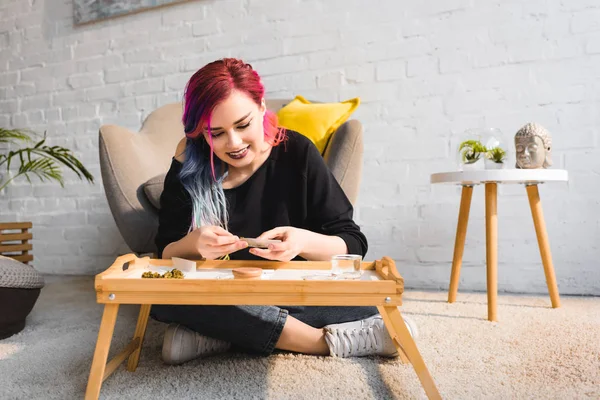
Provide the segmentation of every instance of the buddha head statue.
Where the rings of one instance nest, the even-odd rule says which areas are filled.
[[[552,139],[550,134],[545,128],[538,124],[534,123],[528,123],[519,130],[515,136],[516,158],[516,168],[523,169],[529,169],[546,168],[552,165],[551,151],[552,143]]]

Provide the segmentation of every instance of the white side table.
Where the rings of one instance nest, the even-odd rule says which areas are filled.
[[[511,183],[524,184],[527,192],[548,288],[553,308],[560,307],[560,301],[543,213],[537,185],[544,182],[563,181],[568,181],[568,174],[567,170],[551,169],[506,169],[502,170],[484,170],[445,172],[432,174],[430,180],[432,184],[444,183],[462,185],[462,192],[457,227],[448,300],[452,304],[456,298],[465,242],[472,195],[474,185],[485,184],[486,234],[487,293],[488,297],[488,320],[497,322],[497,263],[498,259],[497,248],[497,184],[502,183]]]

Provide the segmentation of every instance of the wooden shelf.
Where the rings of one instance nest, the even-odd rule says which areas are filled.
[[[30,242],[33,236],[29,231],[32,227],[32,222],[22,222],[20,223],[0,223],[0,255],[12,258],[23,263],[28,263],[33,261],[33,256],[29,253],[32,249],[32,245]]]

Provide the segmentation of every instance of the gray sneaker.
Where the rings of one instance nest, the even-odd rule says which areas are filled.
[[[405,324],[408,329],[410,334],[413,339],[417,339],[419,336],[419,332],[416,324],[413,319],[408,317],[404,315],[402,315]]]
[[[330,355],[337,357],[357,357],[375,355],[387,357],[397,357],[398,353],[393,341],[386,329],[382,316],[378,314],[367,319],[339,324],[333,324],[325,327],[325,338],[330,350]],[[416,339],[417,331],[416,326],[413,321],[404,317],[404,321],[412,337]]]
[[[212,355],[225,352],[231,347],[230,343],[220,340],[204,336],[189,329],[179,324],[170,324],[167,329],[164,336],[162,351],[162,358],[165,363],[173,365],[178,365],[199,357]]]

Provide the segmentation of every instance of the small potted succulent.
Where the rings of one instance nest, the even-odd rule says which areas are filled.
[[[505,165],[504,161],[505,161],[507,155],[505,149],[504,151],[500,146],[489,149],[486,153],[485,165],[486,169],[503,169]]]
[[[467,170],[484,169],[484,161],[487,150],[485,146],[478,140],[464,140],[460,145],[458,150],[460,154],[462,165],[462,170]]]

